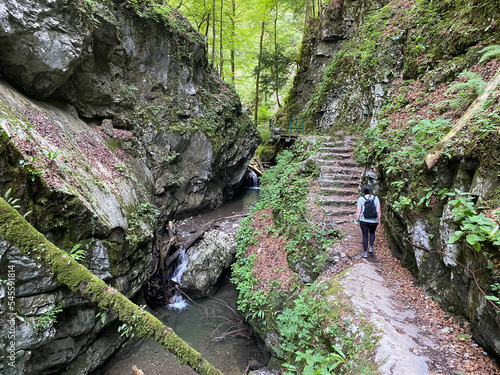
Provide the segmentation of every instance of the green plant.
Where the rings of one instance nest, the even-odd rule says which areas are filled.
[[[11,188],[9,188],[4,195],[4,200],[5,198],[6,202],[10,204],[13,208],[18,209],[21,207],[16,203],[21,199],[15,198],[14,199],[11,195]]]
[[[61,312],[62,312],[62,303],[58,303],[60,304],[54,306],[42,315],[36,317],[31,328],[33,330],[41,331],[46,329],[49,325],[52,325],[57,322],[57,318],[56,315]]]
[[[482,55],[481,60],[480,58],[480,63],[483,64],[490,60],[491,59],[495,58],[499,59],[500,57],[500,45],[492,45],[482,49],[480,52]]]
[[[103,311],[96,314],[95,317],[96,319],[100,318],[102,324],[104,324],[106,322],[107,316],[107,310],[105,311]]]
[[[165,157],[164,161],[168,163],[169,163],[176,159],[180,154],[177,152],[169,152],[169,154]]]
[[[86,254],[86,251],[79,248],[83,245],[79,244],[77,244],[70,250],[69,255],[72,257],[76,260],[79,261],[84,259]]]
[[[120,337],[125,336],[128,338],[133,338],[135,334],[133,331],[133,327],[132,327],[125,323],[124,323],[118,327],[118,332],[122,332],[121,333]]]
[[[480,251],[483,244],[488,243],[500,248],[500,237],[498,219],[497,213],[497,222],[486,216],[482,213],[477,213],[475,209],[474,198],[470,193],[461,192],[457,190],[457,197],[449,202],[453,207],[451,212],[454,218],[460,225],[460,230],[455,231],[454,235],[450,238],[449,243],[455,243],[465,235],[466,242],[470,244],[476,251]]]
[[[56,151],[54,152],[43,149],[44,150],[42,150],[46,157],[52,162],[63,152],[59,151]]]
[[[293,375],[297,374],[310,375],[318,374],[327,375],[335,375],[334,370],[340,365],[346,361],[346,355],[338,347],[334,345],[333,348],[335,352],[330,353],[319,350],[308,349],[304,352],[298,351],[295,354],[297,355],[295,359],[296,362],[305,362],[306,364],[303,370],[301,371],[295,366],[287,363],[283,366],[289,370],[289,371],[282,373],[285,375]]]
[[[45,170],[41,169],[38,165],[37,160],[40,158],[35,156],[26,161],[24,159],[19,161],[19,164],[24,167],[30,177],[31,181],[34,182],[36,178],[42,176],[45,172]]]
[[[465,81],[459,82],[452,85],[445,91],[445,95],[451,93],[456,96],[452,99],[446,100],[437,104],[438,108],[442,108],[449,106],[455,110],[469,106],[474,100],[484,92],[486,85],[486,83],[478,73],[467,71],[465,71],[459,74],[459,77],[465,79]]]

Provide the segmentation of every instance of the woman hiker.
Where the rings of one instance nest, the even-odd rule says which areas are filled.
[[[355,225],[359,222],[362,233],[363,241],[363,252],[361,253],[361,257],[367,258],[368,253],[373,254],[373,246],[375,239],[375,233],[377,226],[381,224],[381,212],[379,198],[371,194],[371,188],[368,186],[363,186],[363,195],[358,199],[356,212]],[[368,245],[368,240],[369,242],[369,248]]]

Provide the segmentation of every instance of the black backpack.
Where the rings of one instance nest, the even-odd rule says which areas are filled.
[[[374,219],[378,218],[378,213],[377,215],[376,207],[374,202],[375,196],[371,199],[367,199],[365,195],[364,197],[365,201],[364,206],[364,218],[369,219]]]

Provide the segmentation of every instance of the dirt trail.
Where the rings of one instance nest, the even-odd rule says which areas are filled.
[[[357,197],[358,186],[353,185],[353,179],[359,181],[362,171],[352,159],[353,139],[347,138],[341,141],[326,140],[326,146],[319,150],[317,160],[321,167],[319,197],[319,202],[323,205],[325,222],[332,227],[338,227],[345,237],[335,245],[330,254],[332,261],[324,276],[333,278],[342,271],[348,270],[341,282],[355,310],[370,321],[379,329],[381,337],[376,356],[382,374],[405,375],[450,374],[500,374],[500,369],[494,360],[470,338],[471,332],[467,323],[459,325],[456,318],[441,310],[436,302],[415,285],[413,276],[392,255],[383,235],[383,227],[378,227],[375,245],[375,254],[366,259],[360,257],[362,247],[360,228],[353,223]]]

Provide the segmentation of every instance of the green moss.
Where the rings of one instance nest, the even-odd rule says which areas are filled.
[[[7,240],[10,244],[17,246],[21,252],[50,269],[61,283],[67,286],[71,291],[80,293],[94,302],[101,308],[110,310],[118,315],[120,320],[132,326],[137,332],[145,337],[155,336],[160,338],[160,343],[169,342],[165,347],[194,369],[201,374],[222,374],[202,358],[200,354],[191,348],[175,335],[171,329],[167,328],[156,318],[133,303],[115,289],[111,288],[63,251],[48,241],[42,234],[37,231],[16,211],[2,198],[0,198],[0,236]]]

